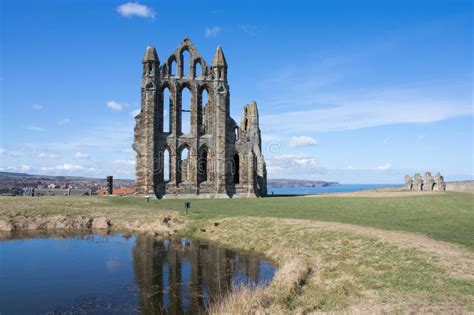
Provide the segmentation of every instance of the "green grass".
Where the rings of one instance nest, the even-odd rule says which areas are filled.
[[[435,239],[461,244],[474,251],[474,194],[464,193],[445,193],[398,197],[323,197],[315,198],[293,197],[275,197],[252,199],[191,199],[191,210],[189,216],[194,219],[217,219],[226,217],[247,216],[289,218],[339,222],[390,230],[398,230],[421,233]],[[97,214],[99,210],[113,219],[120,218],[127,219],[148,217],[153,218],[156,209],[176,210],[184,213],[184,200],[168,199],[150,201],[149,205],[142,197],[61,197],[32,197],[0,197],[0,216],[29,215],[39,215],[43,216],[68,213]]]
[[[398,230],[422,233],[434,239],[446,241],[464,245],[474,250],[474,195],[466,193],[446,193],[433,195],[404,197],[325,197],[317,198],[279,197],[252,199],[199,199],[191,200],[191,208],[190,217],[197,219],[208,219],[239,216],[277,217],[339,222],[391,230]],[[152,200],[148,206],[142,198],[123,198],[111,197],[110,200],[114,206],[139,206],[154,208],[183,211],[184,200]]]
[[[286,313],[320,311],[339,311],[351,306],[362,307],[371,303],[380,309],[385,305],[395,305],[394,313],[407,309],[416,312],[416,305],[433,305],[441,313],[448,313],[451,306],[454,312],[473,311],[474,288],[472,280],[457,275],[471,275],[472,255],[453,256],[398,246],[382,239],[346,232],[318,228],[311,220],[340,222],[389,230],[400,230],[421,233],[435,239],[464,245],[474,251],[474,195],[465,193],[445,193],[398,197],[277,197],[254,199],[191,199],[191,211],[187,216],[192,220],[185,220],[179,215],[174,216],[185,222],[181,234],[216,242],[226,247],[246,251],[254,251],[274,261],[283,270],[281,279],[274,282],[254,301],[263,313]],[[106,215],[118,228],[126,222],[137,222],[139,226],[163,221],[156,215],[164,213],[158,209],[183,211],[184,200],[152,200],[148,205],[144,198],[134,197],[57,197],[0,197],[0,219],[17,217],[34,218],[49,217],[58,215],[98,217]],[[253,305],[237,299],[235,304],[224,305],[221,313],[230,313],[233,309],[249,306],[248,313],[256,313]],[[308,221],[282,220],[278,218],[308,219]],[[450,252],[459,250],[450,246]],[[251,299],[254,292],[247,294]],[[457,258],[451,264],[451,257]]]

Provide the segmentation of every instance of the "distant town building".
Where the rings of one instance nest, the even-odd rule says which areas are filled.
[[[113,195],[127,195],[134,194],[135,192],[135,188],[114,188],[113,191]],[[97,195],[110,195],[109,192],[108,188],[105,187],[98,189],[96,192]]]

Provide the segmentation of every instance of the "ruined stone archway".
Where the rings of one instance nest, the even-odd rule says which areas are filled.
[[[190,163],[191,149],[189,144],[183,144],[178,150],[177,155],[178,159],[177,160],[177,183],[182,183],[187,182],[189,181],[190,173],[189,171],[190,167]]]

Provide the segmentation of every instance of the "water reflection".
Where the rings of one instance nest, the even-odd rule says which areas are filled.
[[[28,234],[12,236],[7,240],[0,240],[0,314],[33,313],[94,313],[98,314],[115,313],[172,314],[200,313],[206,309],[210,303],[222,297],[236,286],[241,285],[251,286],[270,282],[276,269],[268,262],[250,254],[243,254],[213,245],[203,241],[184,238],[162,240],[143,235],[134,236],[108,235],[82,235],[60,234],[32,235]]]
[[[206,309],[211,302],[221,297],[235,286],[244,285],[256,285],[270,281],[273,276],[274,268],[269,263],[254,256],[243,255],[227,249],[214,246],[202,241],[183,238],[163,241],[151,239],[143,236],[138,236],[133,252],[136,281],[140,289],[141,301],[141,309],[143,313],[151,314],[165,311],[174,314]]]

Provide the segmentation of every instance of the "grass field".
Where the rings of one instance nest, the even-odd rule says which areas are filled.
[[[435,239],[460,244],[474,250],[474,193],[452,193],[407,197],[347,197],[343,198],[331,197],[312,198],[290,197],[277,197],[253,199],[199,199],[191,200],[191,210],[189,216],[194,219],[214,219],[227,217],[244,216],[287,218],[337,222],[353,224],[390,230],[397,230],[421,233]],[[96,209],[108,209],[108,213],[114,214],[113,208],[131,208],[130,216],[151,215],[160,209],[172,210],[184,213],[184,200],[169,199],[151,200],[149,205],[143,198],[131,197],[59,197],[18,198],[0,197],[0,215],[20,211],[24,213],[31,211],[35,214],[63,214],[65,210],[79,210],[93,213]]]
[[[134,228],[147,225],[153,229],[160,226],[164,215],[173,214],[185,235],[209,240],[231,248],[254,251],[268,257],[277,264],[279,271],[268,288],[246,289],[239,290],[211,308],[211,313],[226,314],[237,309],[239,314],[260,312],[273,314],[306,313],[322,311],[342,311],[358,313],[404,312],[459,313],[474,311],[474,200],[474,195],[466,193],[442,193],[403,197],[321,197],[315,198],[293,197],[278,197],[254,199],[191,199],[191,212],[186,216],[183,206],[184,200],[153,200],[148,205],[142,197],[20,197],[16,198],[0,197],[0,219],[29,218],[84,215],[93,217],[107,216],[117,228],[130,226]]]
[[[311,220],[340,222],[391,230],[398,230],[422,233],[434,239],[457,243],[474,249],[474,194],[462,193],[448,193],[435,195],[404,197],[360,198],[356,197],[348,198],[325,197],[319,198],[279,197],[252,199],[201,199],[191,200],[191,218],[208,219],[236,216],[249,216],[306,219]],[[153,200],[149,207],[180,211],[183,212],[183,200]],[[132,198],[114,198],[109,199],[115,206],[147,206],[144,200]]]

